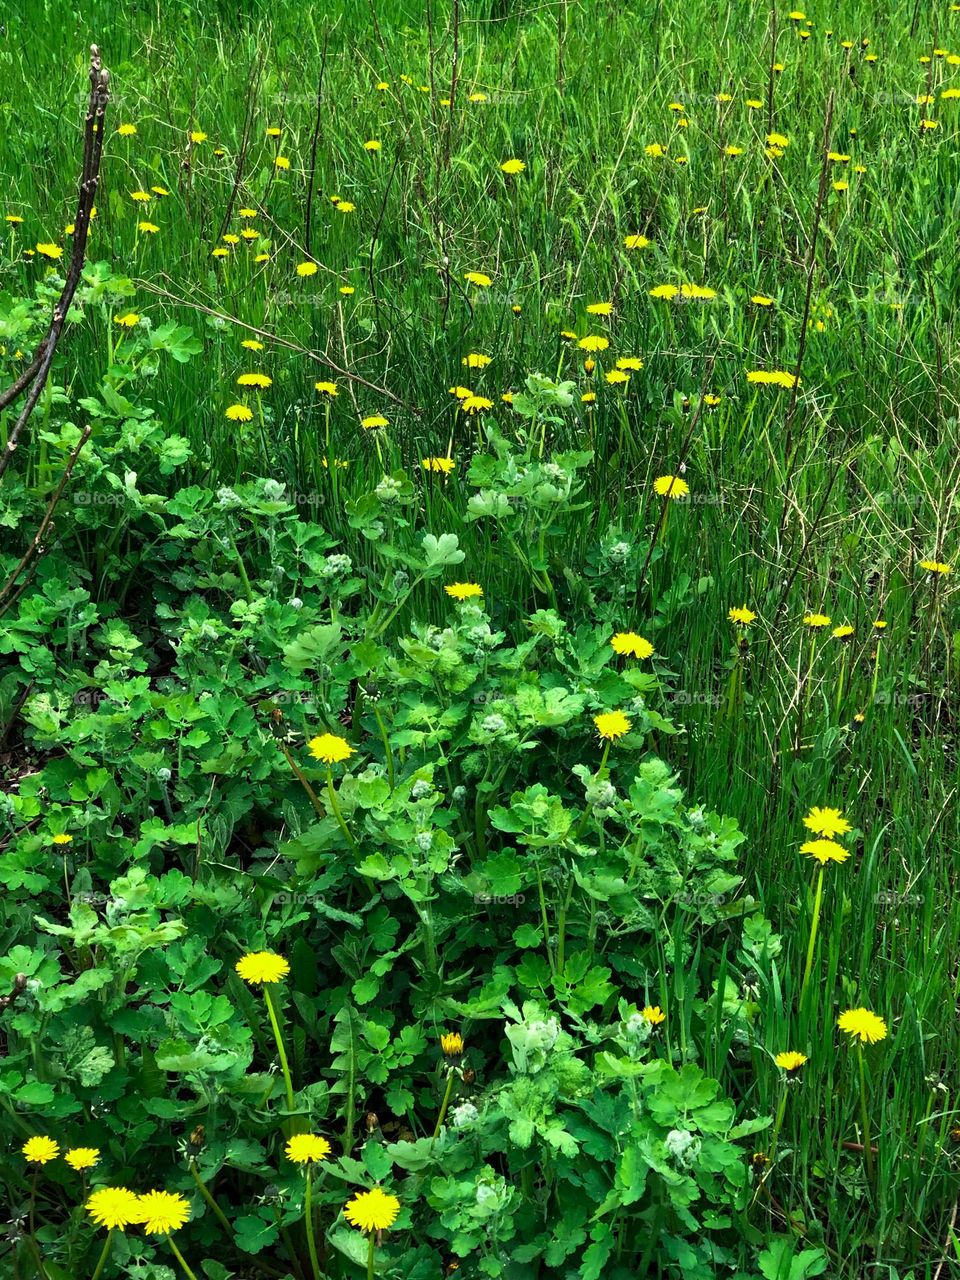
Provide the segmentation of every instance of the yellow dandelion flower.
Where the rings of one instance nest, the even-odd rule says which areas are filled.
[[[239,422],[248,422],[252,420],[253,414],[249,407],[243,404],[238,403],[230,406],[225,410],[225,415],[229,420]]]
[[[928,572],[941,575],[949,575],[952,571],[952,567],[948,564],[934,560],[928,560],[919,561],[919,567]]]
[[[809,814],[803,818],[803,824],[816,835],[828,838],[849,833],[852,829],[851,824],[843,816],[839,809],[814,806]]]
[[[324,733],[310,740],[307,745],[312,757],[328,765],[346,761],[357,750],[342,737],[328,733]]]
[[[330,1143],[322,1136],[306,1133],[299,1133],[291,1137],[285,1144],[285,1152],[288,1159],[297,1164],[306,1165],[325,1160],[330,1154],[332,1149]]]
[[[601,713],[593,717],[595,726],[601,739],[612,742],[625,734],[630,730],[631,722],[623,712],[616,711]]]
[[[839,863],[846,862],[851,852],[835,841],[823,838],[803,842],[800,848],[800,853],[815,858],[822,866],[831,861]]]
[[[356,1194],[347,1204],[344,1209],[344,1216],[349,1223],[364,1232],[371,1233],[386,1230],[395,1222],[400,1210],[400,1201],[394,1196],[383,1192],[378,1186],[374,1189]]]
[[[245,954],[235,965],[235,970],[244,981],[252,985],[270,985],[278,983],[290,973],[289,961],[274,952],[264,951]]]
[[[515,176],[521,173],[525,170],[525,166],[524,162],[516,158],[510,158],[500,165],[501,171],[510,176]]]
[[[445,586],[444,590],[447,595],[459,602],[463,602],[472,598],[479,598],[483,596],[483,591],[481,586],[475,583],[455,582],[455,583]]]
[[[791,390],[797,383],[796,376],[786,371],[771,371],[762,370],[758,371],[748,371],[746,375],[748,383],[760,385],[772,385]]]
[[[146,1234],[165,1236],[180,1228],[190,1219],[190,1206],[188,1200],[180,1194],[154,1190],[139,1197],[143,1228]]]
[[[89,1147],[79,1147],[67,1150],[64,1155],[65,1162],[78,1173],[94,1167],[100,1158],[100,1149]]]
[[[126,1188],[105,1187],[94,1191],[88,1199],[85,1207],[95,1223],[110,1230],[122,1230],[129,1225],[143,1222],[143,1211],[139,1195]]]
[[[658,1006],[651,1006],[647,1005],[641,1011],[641,1017],[652,1026],[657,1026],[664,1022],[666,1018],[665,1012]]]
[[[728,611],[727,617],[730,622],[744,626],[750,626],[756,619],[757,615],[744,605],[731,607]]]
[[[47,1136],[34,1136],[27,1140],[20,1150],[28,1162],[41,1166],[52,1161],[58,1157],[60,1150],[58,1143],[53,1139]]]
[[[884,1040],[888,1034],[887,1025],[883,1019],[871,1011],[862,1007],[843,1012],[838,1019],[838,1028],[863,1043],[875,1043]]]
[[[462,411],[468,414],[473,414],[486,411],[492,409],[493,405],[492,401],[484,397],[477,395],[470,395],[460,400],[460,407]]]
[[[789,1074],[798,1071],[808,1060],[805,1054],[794,1051],[785,1051],[777,1054],[775,1058],[775,1064],[780,1068]]]
[[[656,478],[653,484],[654,489],[658,496],[674,500],[682,499],[689,495],[689,487],[685,481],[679,477],[668,475]]]
[[[631,632],[617,633],[611,638],[610,643],[615,653],[621,656],[628,656],[640,659],[646,659],[652,656],[654,652],[654,646],[647,640],[638,634]]]

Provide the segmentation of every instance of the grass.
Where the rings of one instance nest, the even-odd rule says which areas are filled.
[[[87,43],[96,39],[114,76],[109,135],[90,258],[131,279],[130,307],[157,325],[172,318],[202,336],[203,358],[158,364],[148,392],[166,432],[187,438],[193,455],[178,483],[218,487],[265,475],[284,483],[365,571],[375,563],[346,506],[391,471],[451,451],[458,474],[426,483],[416,519],[424,530],[455,532],[495,616],[507,627],[557,594],[573,617],[603,616],[654,641],[660,689],[651,702],[684,731],[657,744],[695,795],[741,822],[744,886],[782,937],[782,950],[741,996],[760,1005],[764,1042],[807,1052],[802,1086],[791,1087],[779,1141],[775,1199],[754,1211],[760,1231],[791,1222],[800,1236],[827,1242],[838,1275],[868,1255],[898,1274],[927,1274],[943,1250],[956,1183],[957,944],[957,596],[952,577],[919,570],[924,558],[955,564],[959,455],[956,320],[960,99],[942,98],[960,71],[934,48],[960,52],[960,12],[898,1],[811,8],[809,40],[784,11],[749,6],[473,3],[290,5],[187,5],[126,13],[110,0],[73,6],[25,0],[2,34],[1,211],[25,218],[0,232],[0,299],[28,293],[50,264],[22,257],[21,246],[62,238],[75,196]],[[482,418],[465,418],[447,389],[463,382],[495,404],[489,416],[511,430],[502,392],[520,392],[530,371],[571,379],[597,399],[550,430],[547,450],[594,449],[577,506],[508,554],[486,520],[465,519],[468,458],[483,445]],[[810,805],[836,805],[854,820],[856,857],[827,869],[813,983],[799,1015],[796,1006],[813,905],[813,864],[796,854]],[[126,358],[110,303],[71,326],[53,377],[78,403]],[[114,537],[69,527],[59,553],[85,566],[95,600],[135,602],[137,565],[119,515]],[[888,1018],[890,1042],[866,1055],[877,1161],[875,1186],[862,1179],[856,1058],[833,1029],[839,1009],[863,1003]],[[747,1107],[774,1112],[781,1087],[757,1044],[732,1042],[719,1030],[708,1069]],[[57,484],[56,449],[35,432],[17,459],[25,486],[43,496]],[[243,370],[264,369],[273,380],[242,427],[224,418]],[[702,1001],[678,967],[668,994],[671,1037]],[[662,520],[653,478],[682,471],[692,493]],[[436,590],[423,583],[395,622],[444,620]],[[209,256],[248,205],[263,239]],[[610,336],[592,377],[562,330]],[[649,297],[656,284],[709,285],[716,298],[682,305]],[[241,554],[248,563],[271,557],[267,519],[250,528]],[[798,370],[797,391],[747,383],[746,370]],[[600,378],[622,354],[644,360],[624,391]],[[855,630],[846,642],[802,624],[818,610]],[[726,610],[744,603],[758,614],[739,645]],[[602,549],[620,540],[644,555],[619,570]],[[688,912],[663,919],[665,951],[683,938]],[[172,193],[139,208],[128,195],[156,184]],[[361,432],[357,420],[377,412],[391,419],[385,433]],[[331,376],[341,392],[328,408],[312,385]],[[780,157],[765,154],[769,131],[790,138]],[[493,357],[480,372],[462,367],[470,351]],[[491,276],[488,290],[464,282],[468,270]],[[611,318],[586,314],[601,299],[614,302]],[[513,156],[527,167],[514,178],[499,169]],[[650,246],[627,251],[623,238],[640,232]],[[267,344],[257,356],[239,347],[250,336]]]

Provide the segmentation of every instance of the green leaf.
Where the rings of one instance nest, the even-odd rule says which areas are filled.
[[[438,538],[429,533],[424,535],[421,545],[424,556],[424,569],[427,576],[436,576],[444,567],[460,564],[465,558],[465,553],[460,550],[457,536],[453,534],[443,534]]]
[[[255,1215],[246,1215],[235,1219],[233,1224],[236,1244],[242,1251],[251,1254],[257,1254],[274,1243],[278,1237],[278,1228],[273,1222],[267,1222]]]

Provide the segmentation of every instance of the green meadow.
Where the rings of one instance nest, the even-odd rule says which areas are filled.
[[[798,9],[631,0],[329,0],[321,5],[22,0],[0,23],[0,1177],[0,1275],[22,1280],[634,1279],[949,1280],[960,1268],[957,889],[960,626],[957,587],[960,4],[845,0]]]

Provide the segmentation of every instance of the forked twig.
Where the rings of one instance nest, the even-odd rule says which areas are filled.
[[[7,390],[0,394],[0,411],[14,401],[29,387],[29,392],[19,416],[14,423],[0,459],[0,478],[4,474],[18,446],[21,435],[44,389],[69,310],[81,278],[92,211],[98,185],[104,135],[104,117],[109,95],[109,71],[102,67],[98,46],[91,45],[91,92],[85,123],[83,164],[80,178],[72,253],[63,290],[55,306],[48,331],[27,368]]]

